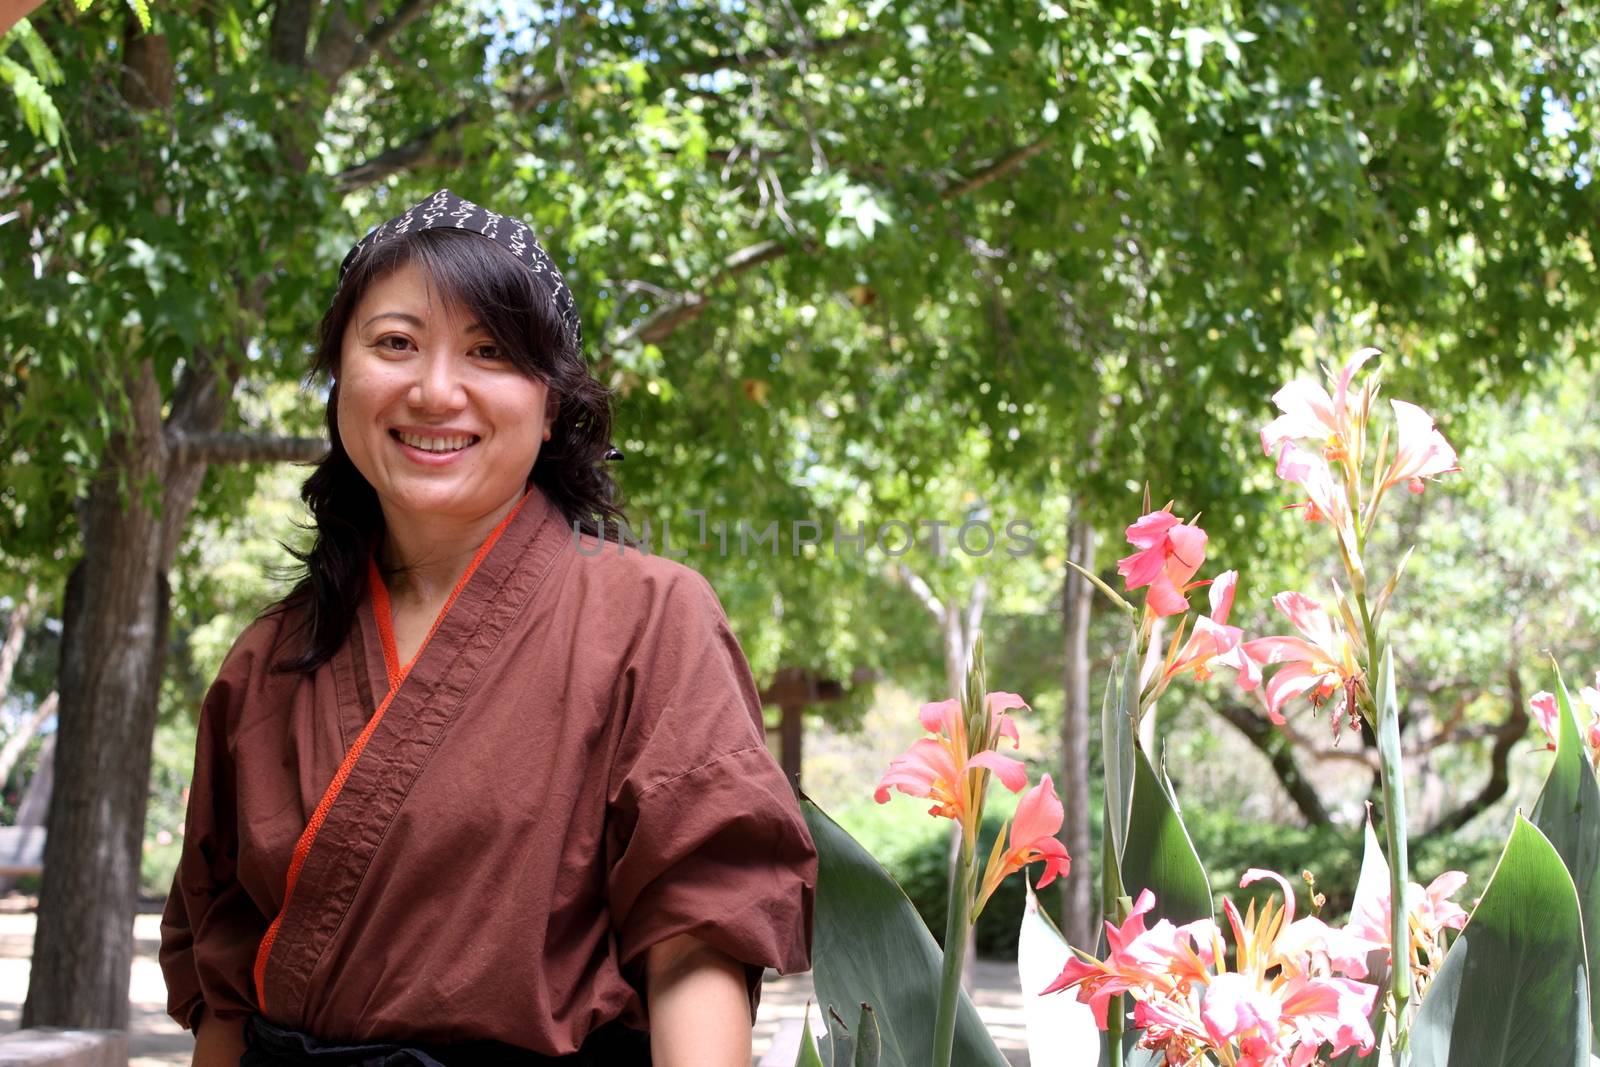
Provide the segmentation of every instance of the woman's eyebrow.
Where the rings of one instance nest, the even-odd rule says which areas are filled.
[[[384,318],[393,318],[398,319],[419,329],[425,328],[426,325],[422,319],[409,313],[397,311],[386,311],[373,316],[363,324],[362,329],[367,329],[375,322]],[[473,322],[465,328],[468,332],[475,331],[488,331],[482,322]]]

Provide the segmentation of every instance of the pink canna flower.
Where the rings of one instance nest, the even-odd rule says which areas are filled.
[[[1425,888],[1414,882],[1408,883],[1406,895],[1410,944],[1406,953],[1420,994],[1445,956],[1444,930],[1461,930],[1468,921],[1468,913],[1450,899],[1466,884],[1467,876],[1461,871],[1446,871],[1438,876]],[[1393,967],[1392,941],[1390,927],[1390,875],[1388,867],[1380,858],[1376,865],[1364,865],[1345,933],[1350,938],[1384,951]],[[1345,970],[1352,977],[1364,977],[1363,968]]]
[[[1260,437],[1264,453],[1269,456],[1279,455],[1283,442],[1297,440],[1315,443],[1324,459],[1337,462],[1348,456],[1350,443],[1359,432],[1357,413],[1351,406],[1350,385],[1355,373],[1370,359],[1380,353],[1377,349],[1368,347],[1354,353],[1333,380],[1334,392],[1331,398],[1323,385],[1300,378],[1282,387],[1272,398],[1282,414],[1261,430]]]
[[[1600,764],[1600,671],[1596,671],[1594,686],[1580,687],[1573,709],[1578,721],[1581,736],[1588,746],[1591,763]],[[1545,747],[1553,752],[1558,732],[1558,706],[1555,696],[1547,691],[1541,691],[1530,698],[1529,705],[1533,716],[1549,739]],[[1588,726],[1583,725],[1584,711],[1589,716]]]
[[[1553,752],[1556,748],[1555,742],[1559,732],[1558,721],[1559,711],[1555,695],[1548,691],[1540,691],[1530,699],[1529,706],[1534,718],[1549,739],[1545,747]]]
[[[960,702],[954,699],[923,704],[918,713],[923,727],[936,736],[917,740],[906,753],[894,758],[873,793],[878,804],[889,801],[891,787],[905,794],[934,800],[928,814],[960,821],[966,833],[974,830],[973,772],[989,769],[1011,792],[1019,792],[1026,784],[1026,770],[1021,761],[1000,754],[989,747],[1005,736],[1018,748],[1019,734],[1008,710],[1028,707],[1017,694],[996,692],[985,695],[989,737],[977,739],[981,749],[971,752]]]
[[[1403,482],[1412,493],[1419,494],[1424,491],[1425,480],[1460,470],[1455,451],[1437,429],[1431,416],[1418,406],[1403,401],[1391,400],[1397,431],[1396,453],[1384,475],[1381,489],[1385,490]]]
[[[1261,1067],[1308,1067],[1326,1044],[1336,1055],[1353,1048],[1368,1052],[1376,1042],[1369,1021],[1378,987],[1332,973],[1329,961],[1336,953],[1324,941],[1338,933],[1314,918],[1295,920],[1292,888],[1280,874],[1252,869],[1241,882],[1242,886],[1264,878],[1276,881],[1284,894],[1281,908],[1269,901],[1259,912],[1253,902],[1243,916],[1230,899],[1223,904],[1235,942],[1234,969],[1230,971],[1220,929],[1208,919],[1176,928],[1163,921],[1145,932],[1142,918],[1155,904],[1147,890],[1120,929],[1107,924],[1108,959],[1075,958],[1045,992],[1077,987],[1079,1000],[1089,1002],[1101,1029],[1105,1029],[1110,996],[1126,992],[1134,1002],[1134,1024],[1144,1030],[1140,1046],[1165,1051],[1169,1063],[1194,1064],[1210,1053],[1223,1063]]]
[[[1104,962],[1081,953],[1068,961],[1059,976],[1039,994],[1078,988],[1077,1002],[1089,1004],[1100,1029],[1106,1029],[1109,998],[1131,991],[1140,991],[1146,997],[1173,993],[1181,982],[1202,978],[1213,961],[1212,948],[1215,938],[1215,924],[1208,919],[1178,927],[1163,918],[1147,930],[1143,917],[1155,908],[1155,896],[1147,888],[1141,892],[1127,918],[1118,926],[1105,921],[1108,953]]]
[[[1600,764],[1600,671],[1596,671],[1594,685],[1579,688],[1579,700],[1588,709],[1591,720],[1586,732],[1586,738],[1589,744],[1593,760]]]
[[[1046,866],[1035,887],[1043,888],[1059,875],[1064,876],[1070,871],[1070,857],[1064,845],[1055,836],[1060,830],[1064,817],[1064,809],[1056,793],[1050,775],[1044,774],[1038,784],[1024,794],[1009,827],[1009,846],[1005,845],[1005,831],[997,840],[983,877],[982,888],[974,909],[974,918],[1004,878],[1033,862],[1044,861]]]
[[[1214,579],[1209,590],[1211,615],[1197,617],[1193,632],[1165,667],[1156,691],[1158,695],[1172,679],[1186,672],[1192,672],[1199,681],[1208,680],[1217,668],[1226,667],[1236,670],[1241,688],[1253,690],[1260,682],[1259,665],[1243,653],[1241,646],[1243,630],[1227,623],[1233,605],[1239,572],[1230,569]]]
[[[1158,617],[1180,614],[1189,608],[1183,592],[1204,560],[1207,536],[1197,525],[1184,524],[1168,511],[1162,510],[1145,514],[1125,531],[1127,538],[1139,551],[1118,561],[1118,571],[1126,580],[1126,587],[1129,591],[1148,586],[1147,604]]]
[[[1306,509],[1307,521],[1327,521],[1349,543],[1354,537],[1353,520],[1348,498],[1336,479],[1327,459],[1296,447],[1293,443],[1286,441],[1281,445],[1276,472],[1279,477],[1300,486],[1307,496],[1306,500],[1289,507]]]
[[[1335,736],[1343,720],[1356,724],[1355,693],[1362,676],[1353,645],[1319,603],[1297,592],[1285,591],[1272,598],[1274,604],[1300,632],[1301,636],[1278,636],[1259,638],[1242,644],[1243,654],[1261,665],[1285,663],[1266,683],[1265,696],[1269,716],[1277,725],[1286,722],[1281,710],[1288,701],[1306,695],[1316,707],[1341,690],[1346,693],[1344,708],[1334,719]]]

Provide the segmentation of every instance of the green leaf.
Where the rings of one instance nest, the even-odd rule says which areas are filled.
[[[133,11],[143,31],[149,34],[152,25],[147,0],[127,0],[128,7]]]
[[[1491,881],[1467,925],[1455,941],[1428,992],[1411,1030],[1412,1067],[1588,1067],[1590,1043],[1589,998],[1580,909],[1576,889],[1558,852],[1544,834],[1519,814]]]
[[[801,806],[819,855],[814,921],[813,982],[822,1005],[873,1004],[882,1045],[879,1063],[886,1067],[924,1067],[933,1061],[932,1041],[942,959],[939,947],[905,894],[875,859],[813,802],[803,796]],[[986,1030],[964,991],[958,1003],[953,1062],[969,1067],[1008,1067]]]
[[[881,1057],[881,1035],[878,1029],[875,1013],[869,1004],[862,1003],[856,1031],[856,1044],[852,1067],[877,1067]]]
[[[1128,836],[1121,862],[1121,879],[1125,894],[1136,899],[1141,891],[1149,888],[1157,900],[1149,922],[1165,917],[1177,925],[1214,915],[1208,877],[1184,825],[1173,794],[1154,770],[1144,752],[1136,749],[1133,791]]]
[[[1120,860],[1127,837],[1134,779],[1134,732],[1132,711],[1138,700],[1138,636],[1135,628],[1119,670],[1114,669],[1108,678],[1102,705],[1102,744],[1104,753],[1105,805],[1107,828],[1114,853]]]
[[[1590,978],[1590,1025],[1600,1027],[1600,987],[1592,979],[1600,970],[1600,792],[1571,705],[1569,694],[1558,672],[1557,681],[1558,724],[1556,757],[1532,814],[1532,822],[1546,836],[1561,857],[1576,886],[1587,946],[1586,968]]]
[[[855,1037],[845,1024],[843,1019],[831,1005],[827,1010],[827,1024],[829,1037],[826,1054],[824,1058],[826,1067],[846,1067],[855,1059],[856,1043]]]
[[[808,1001],[805,1013],[800,1048],[795,1067],[825,1067],[817,1050],[816,1043],[810,1027],[810,1002]]]

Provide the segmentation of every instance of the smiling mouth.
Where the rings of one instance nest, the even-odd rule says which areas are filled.
[[[392,438],[410,447],[432,454],[448,454],[461,451],[477,443],[481,438],[475,435],[455,435],[443,437],[427,437],[406,433],[392,429],[388,432]]]

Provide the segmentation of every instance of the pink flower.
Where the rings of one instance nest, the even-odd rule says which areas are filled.
[[[1290,382],[1274,394],[1273,401],[1282,414],[1261,430],[1260,437],[1264,453],[1270,456],[1280,454],[1280,445],[1289,440],[1311,441],[1318,445],[1324,458],[1335,461],[1342,459],[1349,453],[1349,443],[1358,433],[1355,415],[1350,406],[1349,386],[1357,370],[1380,351],[1369,346],[1353,354],[1333,381],[1335,388],[1332,398],[1321,384],[1301,379]]]
[[[1064,809],[1056,793],[1050,776],[1045,773],[1037,785],[1022,796],[1009,827],[1009,846],[1002,851],[1002,839],[997,839],[994,853],[990,857],[983,879],[982,888],[974,909],[974,915],[981,911],[990,896],[1004,878],[1033,862],[1044,861],[1046,866],[1035,887],[1040,889],[1070,870],[1070,858],[1064,845],[1056,837],[1064,818]]]
[[[1261,665],[1286,663],[1267,681],[1265,695],[1269,717],[1278,725],[1286,722],[1280,710],[1290,700],[1305,694],[1316,707],[1342,688],[1346,693],[1345,713],[1335,716],[1335,733],[1346,715],[1354,721],[1354,690],[1362,675],[1352,644],[1320,604],[1298,592],[1285,591],[1272,598],[1274,604],[1303,636],[1276,636],[1260,638],[1243,643],[1243,654]]]
[[[1410,944],[1406,953],[1420,992],[1446,953],[1442,935],[1446,929],[1461,930],[1469,920],[1467,912],[1449,899],[1465,885],[1468,876],[1459,871],[1446,871],[1434,879],[1426,889],[1416,882],[1408,883],[1406,895]],[[1345,929],[1347,936],[1386,952],[1391,967],[1393,963],[1390,909],[1390,873],[1387,865],[1379,856],[1377,864],[1364,864],[1352,908],[1350,920]],[[1347,969],[1346,973],[1359,978],[1365,975],[1364,967],[1360,970]]]
[[[1275,880],[1284,892],[1281,908],[1270,901],[1258,911],[1253,902],[1243,917],[1230,899],[1223,904],[1235,942],[1234,969],[1230,971],[1220,929],[1208,919],[1177,928],[1163,921],[1145,932],[1142,918],[1155,904],[1146,890],[1120,929],[1107,924],[1108,956],[1104,962],[1088,957],[1072,960],[1046,992],[1078,987],[1078,999],[1089,1003],[1102,1030],[1106,1027],[1109,997],[1124,992],[1134,1000],[1134,1025],[1145,1030],[1140,1047],[1164,1050],[1169,1063],[1199,1063],[1208,1052],[1222,1063],[1260,1067],[1307,1067],[1326,1043],[1336,1055],[1351,1048],[1368,1052],[1376,1042],[1368,1020],[1378,993],[1378,987],[1329,973],[1330,940],[1337,933],[1315,918],[1295,919],[1293,889],[1280,874],[1253,868],[1240,883],[1244,886],[1263,878]]]
[[[1193,632],[1165,667],[1157,692],[1165,688],[1172,678],[1191,670],[1198,680],[1206,681],[1219,666],[1236,670],[1241,687],[1247,690],[1254,689],[1260,680],[1259,665],[1244,654],[1240,646],[1243,634],[1242,629],[1227,624],[1234,599],[1239,573],[1229,569],[1212,581],[1209,592],[1211,615],[1197,617]]]
[[[1348,540],[1353,538],[1353,519],[1347,496],[1335,478],[1328,461],[1321,456],[1302,450],[1286,440],[1281,445],[1276,472],[1280,478],[1298,484],[1307,495],[1306,501],[1289,507],[1305,507],[1308,521],[1327,521]]]
[[[1077,1002],[1089,1004],[1100,1029],[1106,1029],[1109,998],[1133,990],[1143,990],[1147,996],[1154,992],[1173,992],[1182,981],[1201,978],[1213,960],[1211,950],[1216,928],[1208,919],[1178,927],[1163,918],[1147,931],[1143,917],[1155,907],[1155,896],[1147,889],[1142,891],[1120,927],[1105,921],[1108,953],[1104,962],[1082,954],[1068,961],[1060,974],[1041,994],[1078,988]]]
[[[1577,717],[1581,735],[1589,748],[1591,762],[1600,763],[1600,671],[1596,671],[1595,685],[1579,688],[1577,705],[1573,710]],[[1529,702],[1533,716],[1550,740],[1546,744],[1546,749],[1555,750],[1558,733],[1558,707],[1555,696],[1546,690],[1533,695]],[[1590,720],[1587,726],[1583,726],[1579,707],[1586,710]]]
[[[1546,743],[1546,748],[1553,751],[1556,747],[1555,741],[1559,734],[1558,719],[1559,712],[1555,695],[1548,691],[1540,691],[1530,699],[1529,705],[1535,719],[1550,740]]]
[[[1026,784],[1026,771],[1021,761],[1000,754],[987,746],[1006,736],[1018,748],[1019,737],[1014,721],[1005,711],[1027,706],[1017,694],[998,692],[985,694],[989,738],[979,738],[980,751],[971,752],[960,702],[954,699],[923,704],[918,713],[923,727],[936,736],[918,740],[902,755],[894,758],[877,785],[874,796],[878,804],[889,801],[891,787],[911,796],[926,797],[935,801],[928,814],[957,820],[971,833],[975,812],[975,771],[991,770],[1008,790],[1018,793]]]
[[[1157,617],[1181,614],[1189,608],[1183,592],[1204,560],[1207,536],[1198,526],[1183,523],[1168,511],[1162,510],[1144,515],[1126,530],[1127,540],[1141,550],[1118,561],[1118,572],[1125,577],[1128,591],[1150,586],[1147,602]]]
[[[1430,479],[1442,474],[1459,471],[1456,453],[1437,429],[1431,416],[1420,407],[1403,401],[1391,400],[1397,428],[1397,450],[1383,478],[1382,490],[1405,481],[1410,492],[1418,494],[1424,492],[1424,479]]]

